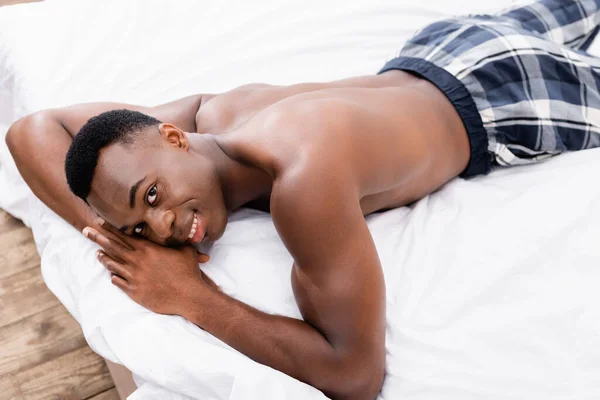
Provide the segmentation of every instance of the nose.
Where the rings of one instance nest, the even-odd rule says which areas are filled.
[[[174,211],[168,210],[152,209],[152,215],[149,219],[150,227],[160,241],[164,242],[172,236],[175,217]]]

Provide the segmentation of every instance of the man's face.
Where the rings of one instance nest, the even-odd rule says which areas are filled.
[[[227,211],[224,204],[222,190],[213,164],[207,159],[191,153],[186,146],[174,142],[164,135],[150,133],[135,139],[133,144],[127,145],[117,143],[108,146],[101,151],[91,188],[87,201],[98,214],[112,225],[129,235],[141,236],[157,243],[172,246],[217,240],[223,234],[227,220]]]

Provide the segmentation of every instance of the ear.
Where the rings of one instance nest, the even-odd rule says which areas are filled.
[[[189,149],[189,142],[184,132],[175,126],[171,124],[167,123],[161,123],[159,126],[159,130],[162,138],[170,144],[186,151]]]

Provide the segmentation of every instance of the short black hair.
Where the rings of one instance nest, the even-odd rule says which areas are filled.
[[[136,135],[142,132],[145,128],[162,123],[155,118],[139,112],[125,109],[118,109],[105,112],[89,119],[74,138],[66,156],[65,167],[67,182],[72,192],[85,201],[89,194],[94,173],[98,160],[100,151],[105,147],[113,143],[133,144]]]

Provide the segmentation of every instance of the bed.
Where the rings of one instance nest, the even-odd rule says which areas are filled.
[[[600,149],[560,156],[538,165],[495,170],[489,176],[454,180],[435,193],[410,206],[372,215],[367,218],[384,270],[387,297],[386,378],[378,400],[475,399],[600,399],[600,184]],[[52,0],[0,9],[0,137],[16,118],[42,109],[90,101],[116,101],[152,105],[195,93],[220,92],[251,81],[278,84],[335,79],[376,72],[415,30],[432,21],[458,13],[490,12],[512,4],[510,0],[497,1],[493,6],[477,0],[434,1],[364,0],[293,0],[285,2],[137,1]],[[326,398],[319,390],[251,360],[180,317],[159,315],[140,307],[110,283],[109,275],[94,257],[96,247],[34,197],[20,177],[2,139],[0,143],[0,207],[31,225],[41,258],[44,281],[81,325],[89,346],[109,361],[132,371],[137,388],[128,399],[313,400]],[[224,238],[205,250],[212,260],[201,267],[225,292],[261,310],[301,318],[290,288],[291,258],[280,241],[268,213],[245,209],[231,215]],[[590,50],[599,55],[597,42]]]

